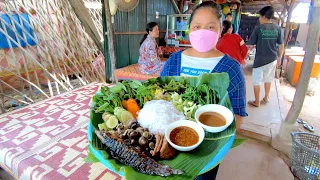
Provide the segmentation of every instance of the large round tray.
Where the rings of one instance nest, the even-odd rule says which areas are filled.
[[[200,171],[199,175],[204,173],[212,169],[218,165],[222,160],[230,149],[233,143],[235,137],[234,135],[230,137],[229,138],[229,139],[226,143],[220,150],[212,160]],[[121,172],[116,171],[111,165],[109,161],[106,159],[104,159],[102,153],[99,151],[94,149],[90,143],[89,142],[89,147],[91,151],[95,156],[96,158],[100,160],[101,163],[105,165],[108,169],[121,176],[124,176],[124,172],[120,171]],[[92,135],[93,127],[90,121],[89,120],[88,127],[88,141],[90,142],[92,139]]]

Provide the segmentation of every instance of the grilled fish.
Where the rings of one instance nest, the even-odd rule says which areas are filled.
[[[112,137],[112,136],[109,132],[101,131],[96,130],[95,132],[98,137],[105,146],[106,151],[115,159],[124,164],[132,167],[137,171],[145,174],[162,176],[165,177],[172,175],[179,174],[184,174],[184,171],[175,169],[173,169],[169,166],[160,164],[151,158],[140,153],[139,153],[131,147],[125,144],[121,141],[118,141],[117,138]]]

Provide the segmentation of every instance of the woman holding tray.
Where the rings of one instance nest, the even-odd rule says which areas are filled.
[[[193,12],[190,19],[190,32],[189,36],[192,47],[183,51],[178,52],[171,55],[165,65],[160,75],[163,76],[198,76],[204,73],[220,73],[224,72],[228,73],[230,80],[230,84],[228,88],[228,92],[234,112],[236,115],[237,122],[241,121],[241,117],[247,116],[246,109],[246,91],[244,74],[239,63],[228,55],[226,55],[216,49],[216,45],[218,41],[221,28],[220,17],[221,19],[221,10],[217,4],[210,1],[206,1],[198,6]],[[218,167],[198,177],[197,179],[215,179]]]
[[[240,116],[247,116],[246,109],[246,99],[245,78],[241,67],[239,63],[228,55],[226,55],[216,49],[216,45],[218,41],[221,27],[220,21],[221,13],[219,6],[215,3],[210,1],[206,1],[198,6],[191,15],[190,22],[190,35],[189,35],[192,47],[185,50],[177,52],[171,55],[167,61],[160,75],[163,76],[198,76],[204,73],[220,73],[225,72],[229,74],[230,82],[228,90],[234,113]]]

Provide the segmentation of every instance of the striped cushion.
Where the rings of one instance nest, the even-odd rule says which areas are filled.
[[[160,76],[156,74],[149,75],[141,73],[139,69],[138,64],[134,64],[132,65],[126,66],[126,67],[115,70],[115,77],[117,81],[122,80],[135,80],[144,81],[150,78],[156,78]]]

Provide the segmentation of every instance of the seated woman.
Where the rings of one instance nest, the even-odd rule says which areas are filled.
[[[246,87],[244,75],[239,63],[228,55],[226,55],[216,49],[216,45],[218,41],[220,32],[220,24],[221,12],[217,4],[210,1],[206,1],[198,6],[193,12],[190,18],[190,32],[189,36],[192,47],[183,51],[178,52],[171,55],[166,63],[162,72],[161,71],[161,76],[198,76],[203,73],[218,73],[225,72],[229,74],[230,82],[228,89],[229,95],[234,112],[237,116],[237,120],[241,120],[239,116],[247,116],[246,109]]]
[[[145,74],[159,74],[162,70],[165,62],[161,62],[158,52],[158,47],[157,43],[155,39],[159,37],[159,28],[156,22],[151,22],[147,24],[146,33],[140,43],[140,51],[139,49],[140,55],[139,60],[138,62],[140,71]]]
[[[233,58],[235,59],[244,67],[246,64],[245,58],[247,57],[248,53],[248,49],[243,39],[237,34],[232,34],[232,23],[226,20],[221,24],[223,25],[222,30],[221,37],[216,47],[218,50],[224,53],[229,55]]]

